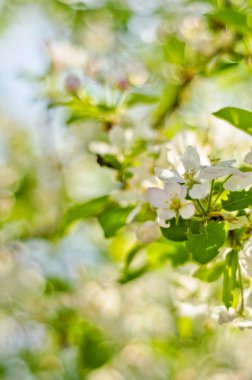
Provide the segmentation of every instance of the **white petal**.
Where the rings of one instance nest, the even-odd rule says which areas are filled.
[[[168,222],[167,224],[164,219],[163,219],[158,216],[157,215],[157,219],[156,220],[159,226],[164,228],[168,228],[170,227],[170,223]]]
[[[166,183],[164,189],[167,194],[170,197],[168,198],[176,197],[184,199],[186,195],[187,189],[185,186],[182,186],[178,183]]]
[[[243,173],[238,170],[238,169],[226,166],[206,166],[200,170],[200,173],[199,178],[207,180],[211,180],[225,176],[233,174],[234,175],[238,175]]]
[[[252,184],[252,173],[242,173],[245,175],[242,177],[235,175],[234,175],[227,180],[223,185],[224,189],[232,191],[242,190],[246,188]]]
[[[223,306],[222,306],[215,308],[213,315],[214,319],[216,319],[219,324],[222,324],[227,323],[233,320],[237,317],[236,311],[232,308],[228,308],[230,309],[228,310]]]
[[[157,207],[161,207],[161,208],[166,206],[167,199],[167,195],[164,190],[158,188],[152,187],[148,189],[145,196],[146,199],[152,206]]]
[[[189,194],[192,199],[202,199],[206,197],[210,191],[210,184],[208,183],[204,183],[202,184],[195,184],[192,189],[189,190]]]
[[[241,319],[237,319],[234,323],[236,327],[237,326],[240,330],[248,329],[246,328],[251,329],[252,327],[252,320],[250,320],[239,318]]]
[[[144,243],[149,243],[159,239],[161,237],[161,233],[159,228],[156,222],[154,221],[146,221],[137,228],[135,232],[136,238]]]
[[[190,172],[193,171],[197,172],[200,168],[200,158],[197,152],[192,146],[188,146],[182,159],[183,164],[186,171]]]
[[[155,173],[157,177],[161,180],[166,182],[167,181],[175,183],[179,182],[180,183],[185,183],[185,181],[179,174],[176,170],[163,169],[163,168],[156,167],[155,169]]]
[[[109,132],[108,135],[110,143],[111,144],[120,148],[126,147],[125,146],[125,131],[122,127],[118,126],[114,126]]]
[[[180,209],[180,214],[183,219],[189,219],[194,215],[195,211],[195,206],[191,203],[189,203],[184,206],[184,207]]]
[[[238,229],[242,227],[243,227],[243,226],[248,224],[248,218],[247,220],[246,216],[239,216],[241,217],[236,217],[233,221],[229,221],[227,218],[228,224],[229,231],[230,230]]]
[[[222,161],[217,164],[217,166],[221,166],[230,167],[237,161],[233,159],[234,160],[228,160]]]
[[[170,224],[165,222],[169,219],[170,219],[174,218],[176,215],[174,211],[172,210],[158,209],[157,212],[157,221],[160,226],[166,228],[170,226]]]
[[[244,159],[244,161],[247,165],[252,166],[252,148],[251,151],[248,153],[246,155]]]

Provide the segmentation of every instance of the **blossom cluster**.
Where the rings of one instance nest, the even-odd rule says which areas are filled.
[[[252,223],[250,207],[252,203],[252,149],[245,156],[240,168],[234,167],[235,160],[222,161],[219,156],[210,156],[208,163],[203,165],[199,155],[195,148],[188,146],[182,158],[181,171],[175,167],[167,168],[156,167],[155,171],[160,187],[149,187],[146,192],[145,198],[156,214],[156,220],[148,220],[136,229],[136,237],[144,243],[148,243],[160,239],[161,235],[168,240],[184,242],[189,255],[195,263],[201,264],[195,275],[204,281],[211,282],[216,280],[223,274],[223,289],[222,300],[226,308],[220,307],[215,308],[214,316],[219,323],[232,322],[240,328],[252,327],[252,309],[248,304],[246,295],[251,294],[250,288],[245,290],[243,276],[252,277]],[[239,297],[234,296],[236,292],[240,293]]]
[[[193,202],[204,199],[209,196],[211,189],[211,183],[217,179],[227,178],[223,182],[223,189],[231,191],[244,190],[252,184],[252,171],[248,171],[244,172],[234,167],[235,160],[222,161],[219,157],[213,156],[209,157],[210,165],[201,165],[199,154],[192,146],[188,146],[182,159],[183,166],[183,170],[180,174],[176,169],[164,169],[159,167],[155,168],[155,172],[158,179],[165,183],[164,189],[154,187],[150,187],[146,194],[146,199],[153,207],[157,208],[157,223],[162,227],[169,227],[169,219],[182,217],[184,219],[189,219],[197,212]],[[244,158],[244,164],[252,166],[252,149]]]

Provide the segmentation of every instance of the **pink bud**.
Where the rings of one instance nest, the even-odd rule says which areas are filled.
[[[66,77],[65,83],[65,87],[68,92],[72,94],[76,94],[79,88],[81,83],[80,84],[80,79],[75,75],[71,74]]]

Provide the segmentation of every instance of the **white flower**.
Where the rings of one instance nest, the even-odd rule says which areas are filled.
[[[222,325],[222,324],[232,322],[233,326],[237,327],[241,330],[248,328],[252,328],[252,321],[251,308],[247,307],[243,310],[243,314],[240,317],[238,311],[234,310],[233,308],[229,308],[228,310],[223,306],[218,306],[220,307],[216,307],[213,311],[212,316],[218,323]]]
[[[188,146],[182,159],[183,164],[184,168],[184,172],[180,174],[177,170],[164,169],[160,168],[155,168],[155,172],[158,178],[163,181],[167,183],[174,183],[187,184],[189,191],[189,195],[194,199],[201,199],[206,197],[210,190],[210,183],[197,183],[199,176],[201,167],[200,158],[196,150],[192,147]]]
[[[182,159],[184,170],[181,174],[176,170],[156,168],[155,171],[158,178],[168,183],[176,183],[186,184],[189,190],[189,194],[192,199],[202,199],[206,197],[210,190],[210,185],[209,181],[229,175],[244,176],[244,174],[232,166],[235,160],[221,161],[219,157],[210,157],[211,165],[201,166],[200,158],[196,150],[192,147],[188,146]]]
[[[224,161],[219,163],[214,166],[206,166],[201,169],[200,175],[199,178],[207,180],[211,180],[219,178],[226,176],[233,175],[242,176],[241,172],[237,169],[231,166],[226,165],[229,163],[231,163],[234,161]]]
[[[223,177],[224,176],[235,175],[242,176],[242,172],[232,166],[235,162],[235,160],[229,160],[221,161],[220,157],[216,155],[209,156],[209,157],[211,165],[202,166],[200,174],[200,178],[207,180],[212,180]]]
[[[137,228],[135,232],[136,238],[144,243],[149,243],[159,239],[161,237],[161,233],[158,224],[154,221],[146,221]]]
[[[215,308],[212,315],[215,320],[220,324],[222,324],[230,322],[237,318],[237,314],[235,310],[233,308],[229,308],[228,311],[224,306],[220,306]]]
[[[129,149],[134,139],[134,135],[132,129],[124,129],[116,124],[108,133],[108,143],[97,141],[93,141],[89,144],[89,148],[91,152],[98,154],[108,154],[117,155],[118,160],[121,160],[125,151]]]
[[[245,244],[243,248],[239,253],[240,259],[240,263],[243,269],[248,276],[252,277],[252,236]]]
[[[239,173],[231,173],[235,175],[233,175],[225,182],[223,186],[226,190],[233,191],[237,191],[245,189],[250,186],[251,186],[252,182],[252,172],[240,172],[239,170]],[[245,163],[250,166],[252,166],[252,149],[251,147],[251,152],[247,153],[244,159],[244,163]]]
[[[252,172],[245,172],[240,175],[232,175],[223,185],[224,189],[231,191],[236,191],[243,190],[250,186],[252,183]]]
[[[235,216],[234,214],[226,212],[222,212],[221,214],[228,223],[228,229],[231,230],[239,229],[246,225],[249,225],[250,223],[248,219],[245,215],[241,216]]]
[[[188,219],[192,217],[195,211],[194,205],[190,202],[186,201],[185,197],[186,195],[186,187],[182,186],[177,183],[166,183],[164,190],[157,188],[153,187],[148,189],[146,194],[146,198],[151,205],[158,208],[157,213],[157,221],[160,226],[165,227],[170,227],[166,220],[179,217],[179,214],[183,219]]]
[[[234,321],[234,325],[238,327],[241,330],[248,329],[246,328],[251,329],[252,327],[252,320],[241,318],[236,318]]]

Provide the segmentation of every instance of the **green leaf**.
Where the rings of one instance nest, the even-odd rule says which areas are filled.
[[[167,239],[178,242],[186,241],[188,238],[188,233],[190,230],[197,233],[199,230],[199,226],[200,226],[199,222],[192,221],[186,220],[180,218],[178,223],[176,226],[175,218],[174,218],[169,221],[170,223],[170,227],[168,228],[161,228],[161,231],[164,237]]]
[[[97,163],[102,167],[106,167],[117,170],[122,170],[123,166],[121,162],[117,159],[117,157],[111,154],[105,154],[103,155],[97,154]]]
[[[208,15],[208,19],[215,22],[222,23],[223,25],[241,33],[245,33],[249,32],[248,19],[246,14],[237,9],[232,8],[228,9],[226,8],[214,12],[214,13]]]
[[[215,263],[212,265],[204,265],[200,267],[194,272],[193,276],[200,279],[201,280],[207,282],[213,282],[217,280],[221,275],[223,273],[224,265],[223,261],[218,261],[220,262]]]
[[[239,64],[239,62],[237,62],[237,57],[228,56],[224,55],[219,55],[221,56],[215,57],[206,64],[203,69],[202,73],[207,76],[211,76],[221,74],[225,71],[231,69],[236,68]]]
[[[186,246],[188,250],[192,255],[193,259],[201,264],[205,264],[212,260],[218,253],[218,249],[224,244],[226,236],[225,227],[225,223],[219,223],[212,221],[207,225],[201,227],[199,234],[195,234],[189,231],[188,237],[188,241],[186,242]]]
[[[144,92],[133,92],[129,94],[125,100],[125,104],[129,107],[134,106],[140,104],[151,104],[155,103],[159,100],[159,96],[156,95],[156,94]]]
[[[127,269],[135,257],[143,247],[143,245],[139,243],[137,243],[137,244],[133,246],[127,254],[126,257],[125,262],[125,266]]]
[[[67,280],[63,278],[55,276],[51,276],[46,279],[45,289],[44,287],[44,293],[47,295],[55,295],[55,293],[64,293],[71,292],[73,289],[73,287],[71,283]]]
[[[167,262],[167,260],[170,260],[173,266],[178,266],[184,264],[188,259],[188,252],[186,248],[184,243],[166,240],[163,238],[156,242],[151,243],[146,247],[146,251],[148,255],[148,260],[151,267],[157,267]]]
[[[85,330],[81,339],[78,349],[78,362],[81,368],[88,370],[93,370],[100,367],[106,363],[112,356],[112,351],[111,344],[105,338],[102,331],[96,327],[89,325],[91,326],[86,326]]]
[[[236,287],[236,276],[238,265],[238,256],[237,252],[233,251],[230,251],[226,256],[225,261],[223,281],[223,289],[222,298],[224,305],[228,308],[232,306],[233,305],[234,297],[233,293]]]
[[[144,265],[140,267],[135,269],[131,269],[125,268],[122,272],[118,280],[118,281],[120,284],[124,284],[134,280],[138,278],[148,271],[149,267],[147,264],[144,264]]]
[[[252,205],[252,192],[251,190],[247,191],[243,190],[243,191],[230,192],[228,196],[227,200],[222,200],[222,206],[225,210],[230,211],[234,211],[241,210],[248,207]]]
[[[164,48],[165,54],[165,58],[166,58],[168,62],[176,64],[183,64],[185,60],[185,43],[177,38],[176,36],[170,36],[165,42]]]
[[[115,235],[118,230],[124,226],[125,226],[127,218],[132,210],[133,210],[135,206],[132,206],[122,207],[116,204],[112,204],[114,205],[110,205],[110,207],[106,208],[103,212],[99,214],[98,219],[100,224],[103,229],[105,237],[109,238]]]
[[[232,107],[225,107],[216,112],[213,113],[213,115],[228,122],[233,125],[237,128],[251,135],[252,135],[252,112],[238,108]]]
[[[63,230],[72,223],[76,221],[81,219],[82,220],[87,219],[91,217],[95,217],[101,213],[109,203],[109,196],[106,195],[101,197],[95,198],[89,201],[84,203],[80,203],[74,206],[67,210],[67,211],[63,217],[61,229],[63,229]]]
[[[170,240],[179,242],[187,240],[187,234],[188,226],[186,222],[184,220],[180,219],[179,223],[176,225],[175,217],[169,221],[170,223],[170,227],[168,228],[161,228],[161,231],[163,235],[165,238]]]

